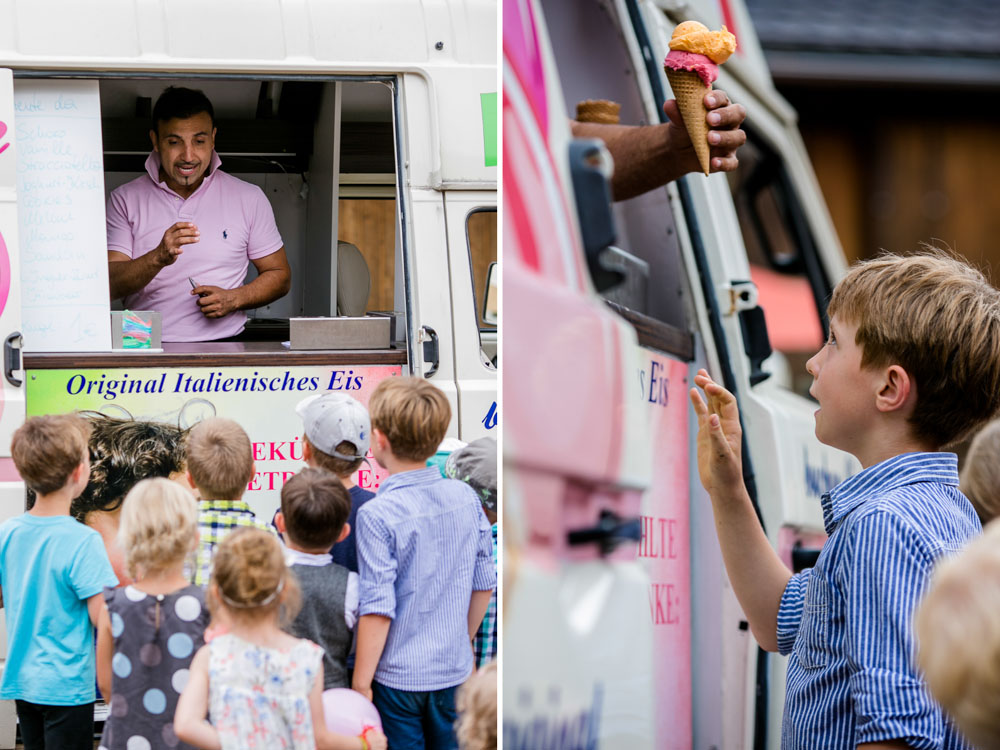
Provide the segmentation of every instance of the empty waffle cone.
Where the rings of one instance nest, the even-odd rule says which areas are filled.
[[[586,122],[608,124],[618,124],[620,120],[619,114],[621,104],[607,100],[583,100],[576,105],[576,121],[581,122]]]
[[[705,85],[697,73],[690,71],[674,70],[666,67],[666,73],[675,97],[686,128],[704,174],[708,175],[710,170],[710,148],[707,140],[708,128],[706,119],[707,111],[704,104],[704,98],[711,88]]]

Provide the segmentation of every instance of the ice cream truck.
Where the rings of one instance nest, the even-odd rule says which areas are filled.
[[[786,659],[758,648],[726,579],[708,499],[698,479],[694,445],[697,424],[686,393],[698,368],[705,367],[738,397],[744,426],[744,479],[768,538],[792,569],[808,567],[824,541],[819,495],[858,469],[852,457],[817,443],[804,363],[825,339],[825,302],[846,265],[790,109],[774,87],[745,6],[739,0],[515,0],[503,3],[504,360],[504,464],[503,735],[505,749],[601,748],[778,748]],[[729,174],[693,174],[636,198],[612,203],[607,180],[615,166],[601,140],[573,140],[569,120],[583,99],[618,102],[622,125],[663,123],[662,103],[672,95],[661,66],[674,25],[688,19],[734,32],[739,45],[714,84],[748,109],[739,169]]]
[[[497,433],[497,29],[496,0],[450,0],[426,5],[402,0],[211,3],[33,0],[6,3],[0,38],[0,328],[4,342],[4,377],[0,394],[0,519],[24,512],[26,492],[9,456],[10,436],[26,416],[86,409],[121,418],[167,422],[183,430],[210,414],[232,418],[246,428],[257,468],[245,497],[257,515],[270,521],[284,480],[303,466],[297,403],[309,394],[340,389],[365,402],[381,378],[410,374],[427,377],[447,394],[453,410],[449,435],[466,441]],[[170,84],[203,90],[214,105],[221,169],[261,188],[271,206],[293,274],[288,295],[251,313],[242,342],[175,342],[162,330],[159,346],[124,348],[129,337],[113,333],[112,318],[131,320],[109,297],[104,205],[111,190],[145,173],[152,103]],[[0,747],[14,747],[13,708],[2,706]],[[355,480],[375,490],[385,473],[372,459]],[[187,281],[176,294],[191,297]]]

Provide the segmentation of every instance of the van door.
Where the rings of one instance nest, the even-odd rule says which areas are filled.
[[[18,255],[18,224],[16,182],[16,155],[13,82],[12,70],[0,68],[0,334],[4,341],[4,376],[0,392],[0,522],[24,512],[25,490],[9,453],[12,433],[24,422],[25,404],[20,355],[21,306]],[[0,747],[13,748],[15,743],[15,720],[13,702],[0,702]],[[0,665],[5,665],[7,651],[4,626],[0,625]]]
[[[468,442],[481,437],[495,435],[498,420],[496,403],[498,354],[497,326],[488,322],[485,307],[489,269],[497,260],[497,217],[496,194],[488,191],[448,191],[445,195],[445,208],[448,237],[453,336],[455,344],[455,374],[459,413],[458,417],[459,437]]]

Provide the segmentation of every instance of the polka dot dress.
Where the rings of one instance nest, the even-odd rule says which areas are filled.
[[[191,746],[179,741],[173,730],[173,718],[179,695],[187,682],[190,664],[196,651],[203,645],[203,633],[210,620],[202,588],[193,585],[169,594],[155,596],[146,594],[133,586],[105,590],[104,595],[109,610],[114,647],[112,662],[112,693],[109,712],[99,748],[103,750],[124,750],[185,749]]]

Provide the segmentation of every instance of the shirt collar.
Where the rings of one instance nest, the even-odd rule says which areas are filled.
[[[390,488],[396,488],[424,484],[442,479],[441,471],[436,467],[427,467],[427,468],[402,472],[391,475],[381,483],[379,490],[380,494]]]
[[[870,497],[888,492],[903,486],[923,482],[935,482],[958,487],[957,454],[945,452],[928,453],[905,453],[885,460],[851,476],[823,495],[821,499],[826,533],[831,535],[846,516]]]
[[[150,152],[145,163],[145,167],[148,174],[156,185],[171,192],[164,181],[160,180],[159,173],[161,165],[161,160],[158,152],[154,150]],[[200,191],[204,185],[214,178],[217,171],[221,166],[221,158],[213,148],[209,170],[202,183],[195,192]]]
[[[252,514],[253,512],[249,506],[243,499],[233,500],[202,499],[198,502],[200,511],[225,511],[229,512],[234,511],[243,512]]]
[[[300,565],[320,567],[328,565],[332,562],[332,555],[328,553],[314,554],[307,553],[286,547],[284,551],[286,565],[290,566],[296,564]]]

